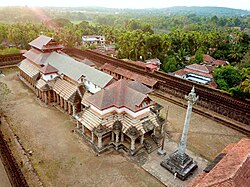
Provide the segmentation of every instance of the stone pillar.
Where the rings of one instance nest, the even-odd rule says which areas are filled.
[[[144,139],[144,133],[141,137],[140,144],[143,145]]]
[[[131,138],[131,146],[130,148],[133,152],[135,149],[135,138]]]
[[[39,97],[39,91],[40,90],[36,89],[36,96]]]
[[[76,113],[76,107],[77,106],[73,105],[73,117]]]
[[[64,105],[63,99],[64,98],[60,97],[60,105],[62,109],[63,107],[63,103]]]
[[[53,90],[53,102],[56,102],[56,94]]]
[[[81,122],[77,121],[77,129],[81,128],[80,127],[80,123]]]
[[[84,136],[85,132],[85,127],[82,123],[82,133]]]
[[[188,102],[188,106],[185,120],[184,125],[183,131],[180,143],[178,150],[178,154],[181,156],[184,156],[186,148],[187,137],[189,124],[191,116],[192,108],[193,104],[198,100],[198,98],[194,92],[194,86],[191,91],[188,95],[189,96],[185,96],[185,98]]]
[[[124,142],[124,135],[122,131],[121,134],[121,142]]]
[[[71,108],[71,105],[72,104],[68,103],[68,113],[70,116],[72,112]]]
[[[98,136],[98,143],[97,147],[100,148],[102,148],[102,136]]]
[[[57,100],[56,98],[57,101],[58,106],[60,103],[60,98],[58,94],[56,94]]]
[[[44,101],[47,106],[48,103],[48,99],[47,92],[44,92]]]
[[[67,111],[67,107],[68,105],[66,100],[64,100],[64,110]]]
[[[92,130],[91,135],[91,142],[94,143],[94,132]]]
[[[111,132],[111,141],[114,142],[114,132]]]
[[[120,142],[119,141],[119,132],[118,132],[114,134],[116,135],[116,143]]]

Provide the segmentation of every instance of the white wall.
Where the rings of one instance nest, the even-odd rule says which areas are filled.
[[[123,112],[125,112],[131,116],[135,118],[141,115],[150,111],[150,107],[148,107],[144,109],[137,112],[134,112],[124,107],[123,108],[119,108],[113,107],[106,109],[102,111],[95,107],[96,106],[91,105],[90,108],[101,115],[105,115],[106,114],[114,111],[118,113],[119,114]]]
[[[53,79],[59,75],[55,73],[51,74],[45,75],[42,75],[42,78],[46,81],[52,80]]]
[[[85,79],[84,84],[85,86],[88,90],[89,91],[94,94],[95,93],[101,90],[101,88],[97,86],[96,86],[91,82]]]

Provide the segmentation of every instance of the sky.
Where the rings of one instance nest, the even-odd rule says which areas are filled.
[[[239,9],[250,10],[250,0],[0,0],[0,6],[17,6],[15,5],[22,6],[37,6],[41,7],[43,6],[66,7],[77,7],[94,6],[114,8],[132,8],[136,9],[147,8],[162,8],[176,6],[211,6],[224,7],[235,8]]]

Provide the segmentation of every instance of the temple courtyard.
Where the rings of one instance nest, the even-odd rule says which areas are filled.
[[[35,94],[17,78],[17,67],[10,69],[4,69],[3,72],[6,76],[0,78],[0,112],[4,115],[7,122],[0,127],[5,134],[8,124],[18,137],[20,142],[25,150],[32,153],[29,157],[36,172],[45,186],[148,186],[164,186],[153,175],[159,178],[164,177],[164,172],[166,172],[166,178],[170,180],[169,186],[182,186],[183,183],[178,179],[174,180],[171,174],[167,171],[163,170],[155,160],[160,160],[165,159],[160,157],[154,152],[149,155],[139,155],[134,158],[129,157],[125,152],[117,152],[114,150],[98,155],[78,136],[74,132],[75,124],[69,115],[63,113],[51,106],[46,106],[36,98]],[[187,147],[196,160],[202,164],[198,171],[203,170],[207,161],[212,161],[217,154],[228,144],[239,141],[245,135],[222,125],[198,114],[192,113],[191,121],[189,131]],[[185,109],[163,100],[153,97],[157,102],[164,106],[169,106],[168,124],[167,129],[168,134],[165,146],[167,154],[172,153],[176,146],[180,138],[185,117]],[[27,182],[36,186],[32,179],[28,177]],[[25,176],[29,175],[29,171],[22,169]],[[20,163],[19,154],[14,152],[15,156]]]

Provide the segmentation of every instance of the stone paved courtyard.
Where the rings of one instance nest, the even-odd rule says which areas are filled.
[[[24,148],[33,152],[30,158],[34,167],[45,186],[131,186],[164,186],[159,181],[140,167],[135,161],[124,155],[115,151],[111,151],[98,156],[76,135],[72,131],[75,126],[69,116],[62,113],[53,107],[47,107],[39,103],[34,94],[30,89],[20,82],[16,75],[16,68],[12,69],[4,70],[6,76],[0,78],[0,82],[3,82],[8,87],[1,87],[0,92],[0,112],[2,111],[6,117],[12,129],[18,136]],[[188,138],[188,149],[196,154],[190,153],[198,163],[199,167],[198,172],[205,168],[207,162],[204,158],[210,161],[227,145],[237,141],[245,136],[238,132],[202,116],[197,114],[193,113],[191,119],[190,130]],[[181,134],[185,117],[185,109],[163,100],[157,98],[153,98],[162,105],[170,107],[169,113],[167,130],[170,139],[166,140],[165,148],[168,154],[175,150]],[[173,175],[164,169],[159,164],[162,159],[154,151],[151,155],[147,156],[141,165],[146,170],[147,170],[158,178],[162,178],[162,181],[169,186],[182,186],[185,184],[178,179],[174,180]]]

